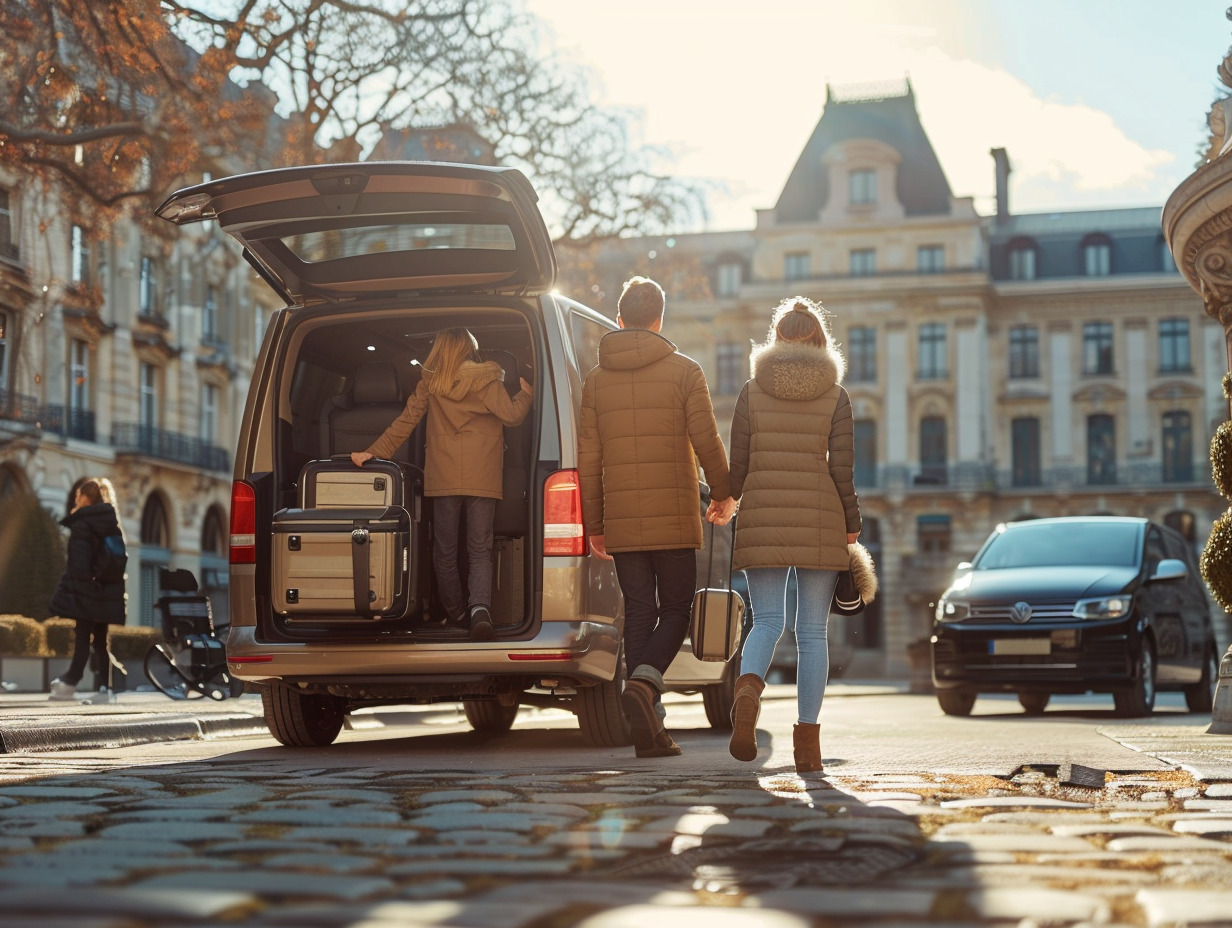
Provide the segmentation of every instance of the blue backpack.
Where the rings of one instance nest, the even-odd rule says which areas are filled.
[[[114,534],[103,537],[96,552],[94,564],[94,579],[101,583],[115,583],[124,581],[127,561],[126,545],[123,536],[119,534]]]

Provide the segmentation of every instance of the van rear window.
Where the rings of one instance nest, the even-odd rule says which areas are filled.
[[[508,225],[493,223],[408,223],[322,230],[286,237],[281,241],[304,263],[320,263],[338,259],[387,253],[461,249],[511,252],[517,250],[514,235]]]

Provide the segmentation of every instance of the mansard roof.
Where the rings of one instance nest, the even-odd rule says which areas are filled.
[[[838,90],[828,85],[826,105],[819,121],[785,184],[775,209],[776,221],[782,223],[815,221],[830,195],[829,169],[822,162],[823,153],[834,145],[856,139],[872,139],[885,143],[898,151],[902,159],[898,167],[897,194],[907,216],[944,215],[950,213],[952,193],[940,163],[919,119],[911,86],[908,80],[893,93],[883,85]]]

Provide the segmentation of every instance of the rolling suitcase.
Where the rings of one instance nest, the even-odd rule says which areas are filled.
[[[726,662],[734,656],[740,647],[745,604],[739,594],[731,589],[731,561],[729,556],[726,588],[711,588],[714,547],[713,523],[708,523],[709,534],[709,551],[706,587],[697,591],[693,600],[689,631],[692,652],[698,660],[709,662]]]
[[[418,519],[418,506],[422,496],[423,477],[420,468],[391,460],[371,459],[361,468],[355,466],[348,455],[339,455],[329,459],[311,461],[302,468],[299,479],[299,500],[301,509],[330,508],[385,508],[393,506],[408,508],[413,518]]]

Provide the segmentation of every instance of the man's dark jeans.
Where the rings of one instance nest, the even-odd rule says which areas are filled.
[[[625,605],[624,645],[627,673],[631,674],[638,665],[647,664],[663,674],[675,657],[687,634],[696,582],[696,552],[690,548],[613,553],[613,557]]]

